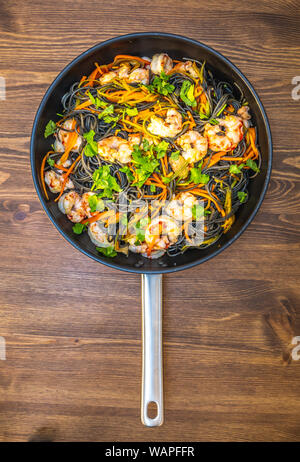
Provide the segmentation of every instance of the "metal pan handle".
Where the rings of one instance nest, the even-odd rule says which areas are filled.
[[[162,425],[163,421],[163,375],[162,352],[162,274],[142,274],[142,326],[143,348],[142,396],[141,401],[141,419],[143,424],[150,427]],[[156,404],[157,414],[155,418],[150,418],[148,414],[148,408],[149,404],[154,402]]]

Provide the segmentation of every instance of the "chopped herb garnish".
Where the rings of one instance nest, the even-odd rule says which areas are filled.
[[[104,210],[105,206],[105,205],[102,199],[100,198],[95,194],[94,195],[90,195],[88,198],[89,205],[92,213],[98,211],[100,212]]]
[[[110,173],[110,169],[109,165],[104,165],[98,169],[93,173],[93,178],[94,182],[91,191],[102,189],[103,192],[97,196],[101,198],[103,197],[110,198],[114,197],[113,196],[113,192],[120,192],[121,188],[114,177]]]
[[[74,233],[79,235],[80,234],[86,229],[86,225],[81,223],[76,223],[72,228],[72,229]]]
[[[148,140],[144,138],[143,141],[143,149],[145,152],[149,150],[150,144]]]
[[[46,126],[44,134],[45,139],[46,138],[55,133],[57,127],[55,122],[51,120],[50,119]]]
[[[98,151],[97,141],[94,141],[94,137],[95,133],[94,130],[90,130],[89,132],[84,134],[83,137],[86,139],[87,143],[84,149],[84,152],[85,156],[90,157],[92,157],[96,155]]]
[[[209,182],[210,178],[210,176],[206,174],[203,174],[201,170],[201,167],[192,167],[190,171],[190,181],[196,184],[206,184]]]
[[[192,215],[194,220],[198,220],[200,217],[204,215],[204,207],[199,204],[194,204],[192,208]]]
[[[235,164],[232,164],[229,169],[229,172],[234,174],[238,174],[241,173],[242,168],[246,165],[243,163],[239,165]]]
[[[148,155],[144,156],[141,150],[138,145],[133,145],[133,153],[132,155],[133,159],[133,163],[137,165],[136,171],[138,179],[139,180],[132,184],[141,187],[149,177],[154,171],[159,164],[158,160],[152,155],[148,156]]]
[[[179,151],[172,152],[172,155],[171,153],[170,159],[174,160],[178,160],[180,155],[180,151],[178,150]]]
[[[175,86],[167,82],[169,81],[170,75],[166,75],[163,71],[160,75],[160,76],[156,75],[153,80],[152,84],[147,86],[147,87],[152,93],[156,91],[161,94],[166,96],[166,95],[173,92],[175,88]]]
[[[119,169],[119,171],[125,173],[129,182],[132,182],[134,179],[134,177],[129,167],[128,166],[124,166]]]
[[[156,186],[152,184],[150,186],[150,191],[154,193],[156,190]]]
[[[87,94],[89,98],[92,103],[92,104],[96,105],[96,100],[92,94],[88,91]]]
[[[112,104],[108,106],[104,108],[104,109],[98,116],[99,119],[103,118],[103,117],[114,113],[114,107]]]
[[[114,248],[115,247],[110,246],[108,247],[96,247],[96,250],[101,253],[105,256],[111,258],[115,257],[117,254],[117,253]]]
[[[54,159],[50,158],[49,159],[48,157],[47,162],[50,166],[54,166],[55,162]]]
[[[119,116],[118,115],[114,116],[113,116],[108,115],[103,117],[104,122],[109,124],[109,123],[113,122],[115,123],[111,126],[113,127],[115,126],[117,121],[119,120]]]
[[[242,191],[238,191],[237,195],[240,202],[240,203],[244,203],[245,202],[248,195],[248,194]]]
[[[108,103],[105,103],[107,102],[100,100],[97,96],[95,100],[96,105],[97,109],[98,107],[105,108],[108,106]]]
[[[256,163],[256,162],[251,159],[248,159],[246,163],[246,165],[252,169],[253,171],[258,172],[259,172],[259,169]]]
[[[166,153],[169,146],[169,143],[165,141],[161,141],[156,147],[155,145],[155,150],[157,154],[157,159],[160,159],[165,156]]]
[[[180,93],[180,97],[188,106],[192,106],[192,107],[196,106],[196,101],[194,95],[194,84],[187,80],[185,80],[182,85],[181,88]]]

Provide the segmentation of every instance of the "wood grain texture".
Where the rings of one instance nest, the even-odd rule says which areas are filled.
[[[300,9],[298,0],[254,1],[185,0],[117,1],[113,2],[68,0],[47,2],[0,0],[0,75],[7,81],[7,100],[0,102],[0,239],[1,246],[0,283],[0,335],[5,337],[7,345],[7,361],[0,361],[0,441],[49,440],[56,441],[298,441],[300,436],[300,408],[299,395],[300,363],[291,359],[291,338],[300,334],[300,277],[299,214],[300,181],[299,144],[300,102],[291,98],[291,79],[300,73]],[[270,119],[274,144],[274,168],[267,196],[255,220],[234,245],[203,266],[164,277],[165,424],[160,428],[146,429],[140,422],[141,334],[139,275],[122,273],[102,266],[82,255],[61,238],[41,208],[32,183],[29,159],[30,132],[37,107],[45,91],[55,76],[70,60],[99,41],[124,33],[155,30],[182,34],[204,42],[226,55],[245,73],[259,93]]]

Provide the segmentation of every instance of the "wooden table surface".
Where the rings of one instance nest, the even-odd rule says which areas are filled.
[[[1,245],[0,308],[0,335],[6,339],[6,361],[0,361],[0,441],[49,440],[56,441],[297,441],[300,436],[300,402],[299,393],[300,363],[291,358],[291,339],[300,334],[299,182],[300,102],[292,98],[292,78],[300,74],[300,13],[298,0],[250,1],[155,0],[114,2],[57,0],[50,2],[0,0],[0,77],[6,78],[6,100],[0,101],[0,239]],[[227,56],[246,74],[258,92],[269,116],[274,142],[274,166],[269,190],[257,217],[236,243],[214,259],[191,270],[164,277],[165,424],[158,428],[145,428],[140,422],[141,342],[140,276],[110,269],[89,259],[69,245],[54,228],[41,207],[32,182],[29,158],[30,134],[34,116],[44,92],[60,70],[72,59],[89,47],[113,36],[137,31],[159,31],[179,33],[204,42]]]

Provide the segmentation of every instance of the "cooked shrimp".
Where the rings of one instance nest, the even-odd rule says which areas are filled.
[[[109,72],[103,75],[100,79],[100,83],[103,85],[108,83],[117,78],[126,80],[129,83],[142,83],[145,85],[149,83],[149,70],[142,68],[138,68],[131,71],[129,64],[122,64],[119,69]]]
[[[250,118],[251,120],[251,115],[249,113],[249,107],[247,106],[242,106],[237,112],[238,115],[243,119],[243,123],[246,128],[248,128],[250,124],[249,123]]]
[[[149,84],[149,69],[139,68],[134,70],[129,74],[127,81],[130,83],[141,83],[145,85]]]
[[[63,153],[65,149],[64,150],[64,146],[61,141],[60,142],[56,136],[54,143],[54,151],[57,152]]]
[[[189,130],[178,138],[175,142],[183,149],[182,155],[187,162],[192,163],[196,162],[200,160],[207,154],[208,144],[207,138],[203,137],[199,132],[193,130]]]
[[[150,145],[153,144],[153,140],[149,136],[145,135],[142,135],[138,133],[133,133],[135,134],[129,134],[128,137],[128,141],[129,145],[133,148],[134,145],[138,145],[143,144],[143,140],[147,140]]]
[[[171,70],[173,66],[173,62],[171,58],[165,53],[160,53],[162,54],[155,54],[152,58],[150,68],[151,66],[151,72],[155,74],[160,74],[161,72],[165,72],[166,74]]]
[[[53,170],[49,170],[45,172],[45,181],[49,188],[52,193],[57,193],[61,192],[62,187],[64,180],[64,176],[57,173]],[[70,189],[74,189],[74,185],[72,181],[68,178],[64,188],[64,190]]]
[[[184,179],[185,178],[188,176],[190,170],[183,156],[181,155],[179,155],[177,159],[175,159],[171,157],[169,157],[169,163],[174,173],[175,172],[179,172],[180,170],[180,177]]]
[[[192,210],[193,206],[197,204],[197,198],[192,194],[188,192],[185,192],[178,195],[177,199],[172,199],[169,203],[166,208],[166,213],[172,217],[176,220],[180,222],[191,219],[193,215]]]
[[[204,136],[208,137],[208,145],[211,150],[216,151],[229,151],[235,148],[242,139],[243,137],[243,123],[241,118],[233,115],[229,115],[222,119],[216,119],[220,124],[212,126],[212,125],[208,123],[205,126]]]
[[[71,127],[73,126],[74,119],[67,119],[61,126],[67,130],[72,130],[70,131],[66,131],[62,129],[59,130],[57,136],[57,146],[59,149],[58,153],[59,152],[63,152],[65,149],[65,147],[69,140],[70,136],[74,131],[75,130]],[[81,146],[82,142],[82,137],[78,135],[76,142],[72,149],[72,151],[77,152]]]
[[[100,156],[107,160],[111,162],[118,161],[125,164],[130,162],[132,158],[132,148],[127,140],[120,137],[114,136],[102,139],[98,143],[98,152]]]
[[[133,244],[129,245],[129,250],[135,253],[141,254],[143,256],[152,259],[156,259],[161,257],[165,252],[165,250],[163,250],[151,251],[148,246],[148,245],[144,243],[140,245],[137,245]]]
[[[150,118],[150,122],[147,128],[150,133],[163,137],[168,137],[172,138],[176,136],[182,129],[182,117],[180,113],[175,109],[168,109],[167,114],[165,119],[155,116],[155,115]]]
[[[110,71],[101,76],[99,80],[101,85],[104,85],[110,83],[110,82],[118,77],[118,73],[114,71]]]
[[[96,194],[92,192],[85,192],[82,196],[81,202],[82,204],[82,208],[85,212],[86,216],[90,218],[91,217],[97,213],[99,212],[91,212],[91,209],[89,203],[89,197],[90,197]]]
[[[75,223],[81,222],[87,215],[85,204],[84,204],[80,195],[74,191],[70,191],[70,192],[63,194],[59,200],[58,205],[59,209],[62,213],[66,214],[69,219],[70,220]]]
[[[180,229],[178,225],[174,219],[168,216],[161,215],[163,216],[158,216],[151,221],[146,228],[145,235],[145,240],[149,248],[155,250],[166,249],[172,244],[176,242],[180,233]]]
[[[112,245],[108,241],[108,237],[107,233],[103,230],[101,225],[99,221],[92,223],[89,226],[88,230],[88,234],[93,244],[100,247],[108,247]]]
[[[191,61],[184,61],[186,62],[178,63],[173,67],[172,72],[175,71],[181,73],[181,72],[189,74],[192,78],[197,78],[199,77],[193,66],[193,62]]]

